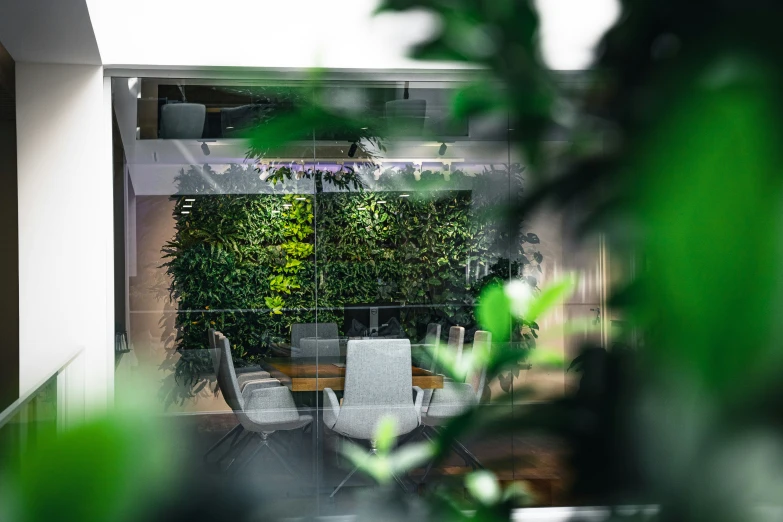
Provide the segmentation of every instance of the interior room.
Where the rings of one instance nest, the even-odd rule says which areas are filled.
[[[306,514],[323,501],[338,511],[352,502],[353,493],[373,486],[368,478],[353,474],[344,449],[348,443],[374,453],[376,442],[364,427],[393,410],[398,445],[424,439],[460,412],[459,400],[489,408],[521,408],[561,398],[575,380],[567,369],[582,341],[603,342],[607,262],[601,238],[576,243],[568,215],[543,208],[525,220],[521,230],[509,230],[501,212],[522,197],[532,172],[510,145],[507,115],[454,120],[447,109],[463,73],[443,72],[402,78],[390,73],[366,72],[317,80],[268,77],[262,80],[150,77],[112,78],[114,126],[116,394],[153,390],[159,414],[193,441],[187,450],[201,473],[269,479]],[[488,466],[506,481],[526,481],[540,505],[557,505],[565,476],[564,453],[556,441],[528,435],[498,435],[477,445],[457,440],[452,455],[441,461],[424,463],[397,479],[399,488],[410,493]],[[569,272],[577,274],[577,290],[540,322],[511,324],[509,338],[501,342],[482,330],[475,311],[483,290],[511,278],[531,295]],[[509,348],[524,354],[515,366],[489,381],[477,364],[462,380],[463,399],[445,398],[454,383],[449,365],[477,359],[481,352]],[[313,98],[333,112],[365,123],[350,129],[341,121],[311,123],[306,109]],[[566,320],[585,325],[582,334],[566,336],[561,327]],[[260,401],[262,415],[247,413],[251,395]],[[269,124],[289,130],[279,137],[263,133]],[[404,393],[393,380],[401,363]],[[563,145],[553,139],[552,153]]]
[[[783,2],[736,0],[713,2],[605,0],[454,1],[434,0],[221,0],[1,0],[0,18],[0,221],[2,225],[0,387],[0,519],[4,522],[227,522],[710,521],[780,520],[783,452],[780,320],[783,310],[783,208],[780,21]]]

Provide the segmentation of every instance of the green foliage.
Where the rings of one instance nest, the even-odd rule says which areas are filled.
[[[266,180],[273,185],[281,184],[294,179],[298,180],[303,179],[314,182],[317,192],[322,192],[324,183],[327,183],[336,188],[344,190],[365,190],[365,184],[355,171],[350,167],[344,167],[335,172],[327,170],[311,169],[305,169],[295,170],[290,167],[270,167],[268,170],[269,174]],[[262,172],[262,167],[256,167],[257,172]]]
[[[512,326],[511,311],[511,302],[503,287],[498,285],[492,285],[485,288],[481,296],[481,301],[479,305],[478,314],[479,320],[483,327],[492,333],[494,342],[507,342],[509,337]]]
[[[441,461],[451,452],[454,441],[476,435],[489,437],[507,433],[518,427],[504,414],[497,413],[511,407],[512,396],[506,395],[493,400],[491,405],[472,405],[444,425],[428,442],[405,444],[394,448],[394,420],[389,418],[383,419],[376,428],[377,456],[370,456],[366,450],[352,443],[343,443],[342,452],[353,464],[380,484],[390,484],[394,474],[401,475],[432,460]],[[503,489],[494,474],[486,469],[466,475],[464,485],[470,495],[469,503],[458,508],[476,510],[475,516],[468,516],[455,509],[454,520],[507,520],[509,511],[513,506],[527,503],[531,496],[517,483]],[[493,342],[492,348],[479,354],[472,354],[458,362],[449,350],[439,350],[434,354],[440,367],[455,381],[464,381],[465,377],[486,367],[487,383],[502,376],[530,356],[529,351],[515,349],[505,342]],[[552,312],[560,305],[573,287],[573,277],[566,277],[548,285],[535,295],[531,293],[527,305],[538,311],[540,317]],[[484,293],[479,310],[480,317],[490,317],[490,324],[481,323],[484,328],[494,326],[494,313],[509,317],[517,316],[502,285],[493,285]],[[448,497],[448,491],[428,500],[436,505],[439,501],[456,502],[456,498]],[[504,319],[499,328],[507,329],[511,322]],[[493,330],[493,341],[496,335],[502,335],[502,331]]]
[[[585,372],[580,393],[569,402],[554,405],[511,425],[520,429],[535,425],[567,437],[572,449],[577,496],[592,495],[593,502],[636,503],[641,499],[658,505],[661,520],[749,520],[758,518],[757,507],[781,489],[764,464],[746,465],[749,442],[760,433],[779,439],[779,395],[778,370],[783,359],[778,322],[783,306],[780,278],[783,183],[779,170],[783,132],[779,96],[783,82],[778,21],[783,14],[781,2],[696,2],[620,0],[621,13],[598,47],[594,71],[577,81],[551,82],[554,76],[541,61],[536,2],[493,1],[383,0],[380,10],[427,9],[439,17],[439,28],[414,52],[419,59],[460,59],[488,70],[481,84],[458,95],[453,108],[467,117],[505,108],[512,123],[511,139],[535,165],[543,166],[542,132],[557,125],[572,145],[557,160],[558,177],[542,180],[515,214],[522,217],[542,202],[581,209],[585,219],[575,225],[582,231],[603,231],[612,254],[638,268],[631,281],[614,281],[613,310],[635,330],[634,347],[642,347],[642,371],[624,350],[587,350],[579,363]],[[593,428],[574,429],[576,419],[593,418]],[[726,458],[736,450],[736,461]]]
[[[315,295],[318,291],[318,321],[344,323],[343,307],[381,302],[402,304],[401,323],[408,336],[418,340],[430,322],[476,329],[474,307],[481,289],[515,275],[530,278],[527,284],[537,285],[534,275],[543,256],[529,246],[535,234],[526,234],[512,251],[506,244],[512,236],[497,230],[484,211],[496,201],[474,190],[437,190],[401,197],[398,191],[323,192],[316,197],[305,194],[245,194],[240,192],[258,186],[248,178],[259,179],[253,170],[232,166],[224,175],[196,166],[181,172],[178,180],[182,188],[174,209],[176,235],[164,248],[167,272],[172,276],[171,295],[178,302],[177,343],[179,350],[194,354],[182,357],[175,371],[179,382],[195,383],[200,371],[209,371],[209,361],[204,355],[207,328],[214,327],[230,337],[236,358],[251,361],[264,356],[274,345],[290,337],[290,324],[315,321]],[[533,345],[536,326],[516,320],[513,330],[514,339]],[[412,177],[412,172],[403,171],[395,178],[386,175],[389,186]],[[493,170],[481,175],[462,179],[480,186],[482,175],[498,176]],[[190,215],[180,213],[185,199],[195,199]],[[454,172],[452,182],[457,183],[462,173]]]
[[[352,442],[345,441],[341,449],[342,453],[357,467],[380,484],[390,484],[395,475],[399,476],[424,463],[434,456],[434,446],[429,443],[420,443],[408,444],[401,448],[393,451],[395,440],[395,421],[393,417],[386,417],[379,422],[375,437],[377,454],[369,454],[366,449]]]
[[[182,464],[173,451],[173,436],[162,426],[151,420],[148,411],[89,420],[79,426],[49,436],[39,433],[18,472],[12,474],[6,469],[0,470],[0,511],[3,520],[22,522],[42,522],[52,520],[68,522],[99,522],[106,521],[129,522],[154,516],[156,506],[167,497],[164,492],[171,487],[174,470],[181,469]],[[3,446],[2,451],[23,451],[19,448]]]

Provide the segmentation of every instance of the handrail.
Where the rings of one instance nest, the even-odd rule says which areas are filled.
[[[79,348],[66,359],[65,362],[58,366],[54,371],[49,374],[36,385],[0,413],[0,429],[12,418],[28,403],[37,396],[41,389],[46,385],[55,377],[61,373],[83,352],[83,348]]]

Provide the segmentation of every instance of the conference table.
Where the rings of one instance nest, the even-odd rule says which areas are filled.
[[[263,361],[262,367],[293,392],[306,392],[323,391],[326,387],[336,391],[344,390],[346,357],[293,358],[287,357],[280,358],[268,358]],[[412,365],[411,369],[412,377],[412,385],[425,389],[432,389],[443,388],[443,376],[431,372],[425,369]]]

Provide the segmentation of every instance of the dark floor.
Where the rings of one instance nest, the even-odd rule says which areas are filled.
[[[274,433],[269,441],[285,462],[281,463],[269,450],[263,449],[251,459],[251,455],[258,446],[258,439],[243,440],[245,433],[236,439],[235,460],[220,457],[227,455],[232,439],[228,439],[205,461],[203,456],[210,447],[238,423],[233,413],[172,416],[165,420],[189,442],[180,445],[182,462],[196,463],[189,472],[196,480],[241,482],[244,489],[258,492],[258,498],[275,499],[265,503],[267,508],[273,507],[288,517],[339,514],[353,512],[358,496],[377,487],[371,479],[357,472],[332,500],[328,496],[350,470],[349,464],[336,450],[339,443],[336,436],[327,430],[323,430],[323,453],[321,466],[315,466],[314,435],[310,429]],[[562,493],[565,480],[563,447],[555,441],[533,436],[507,436],[475,443],[466,441],[466,445],[475,456],[504,482],[521,481],[531,494],[535,505],[544,506],[567,505]],[[447,461],[433,468],[424,483],[420,482],[425,469],[414,469],[404,480],[411,494],[422,495],[446,481],[453,481],[471,470],[459,456],[452,455]],[[287,465],[297,476],[290,474]],[[237,450],[246,442],[244,450]]]

